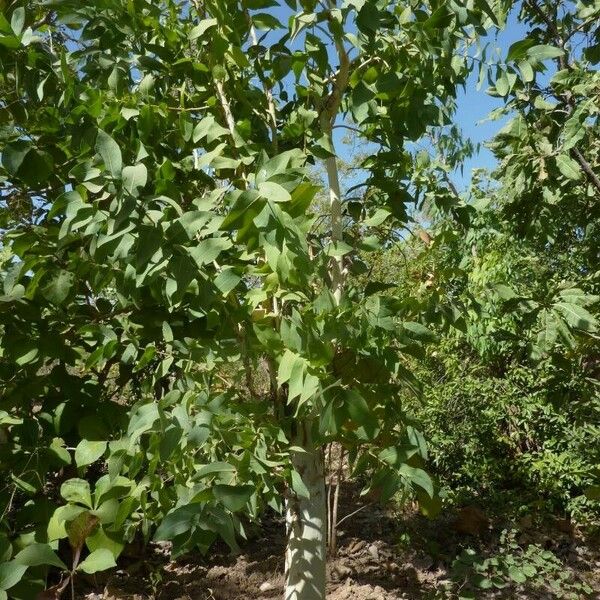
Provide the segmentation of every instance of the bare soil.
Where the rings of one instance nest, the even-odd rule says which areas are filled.
[[[456,584],[452,583],[452,562],[464,547],[472,547],[483,554],[494,549],[503,524],[484,518],[485,528],[478,522],[472,535],[460,523],[474,511],[446,513],[434,521],[425,520],[415,509],[396,514],[375,504],[366,507],[340,525],[338,554],[328,562],[328,600],[455,599]],[[258,535],[246,544],[239,555],[234,556],[225,548],[220,546],[207,556],[189,555],[171,562],[166,546],[152,546],[142,559],[130,559],[118,570],[100,578],[79,582],[78,598],[88,600],[266,600],[282,598],[283,580],[284,528],[282,519],[273,517],[265,520]],[[600,590],[600,550],[572,529],[556,524],[543,530],[524,519],[520,526],[520,544],[536,543],[553,552],[572,573],[573,580],[585,581],[593,590]],[[547,599],[563,597],[547,590],[526,591],[510,588],[478,593],[476,598],[523,598]],[[361,508],[361,502],[349,487],[343,490],[340,517]],[[600,594],[593,592],[591,596],[583,594],[574,598],[600,598]]]

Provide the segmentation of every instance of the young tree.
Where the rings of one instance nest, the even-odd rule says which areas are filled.
[[[432,482],[421,467],[425,454],[422,436],[404,417],[402,394],[417,383],[404,364],[406,355],[420,355],[420,342],[430,336],[423,323],[411,320],[410,301],[385,294],[382,282],[349,285],[347,274],[368,271],[363,257],[387,244],[410,218],[412,158],[404,143],[451,122],[455,92],[468,75],[468,49],[495,17],[486,2],[350,0],[343,3],[287,0],[285,9],[272,0],[149,1],[145,0],[13,2],[0,20],[0,58],[4,96],[2,140],[3,226],[14,257],[3,279],[1,404],[23,452],[24,429],[33,427],[62,461],[82,469],[104,457],[108,463],[108,479],[98,479],[93,497],[79,478],[62,483],[61,494],[79,509],[52,518],[68,525],[84,509],[101,521],[104,534],[87,547],[119,553],[103,539],[119,528],[99,508],[116,481],[135,499],[123,511],[142,510],[145,523],[167,514],[156,536],[173,540],[175,551],[208,546],[218,532],[232,547],[242,527],[232,513],[243,509],[255,516],[264,500],[278,508],[284,495],[287,526],[286,599],[324,599],[326,516],[323,446],[334,440],[343,446],[356,473],[370,473],[370,487],[385,498],[404,485],[415,489],[423,501],[434,496]],[[353,196],[341,197],[336,129],[350,128],[371,147]],[[312,203],[318,188],[308,179],[307,168],[323,160],[329,197],[327,232],[318,229]],[[106,414],[118,409],[113,397],[126,385],[137,399],[124,431]],[[72,420],[66,435],[81,437],[73,458],[65,448],[58,424],[68,407]],[[37,499],[43,486],[20,479],[22,491]],[[243,384],[231,380],[228,369],[243,365]],[[267,388],[257,381],[261,365],[265,365]],[[76,570],[83,541],[74,547]],[[225,440],[219,447],[208,432]]]

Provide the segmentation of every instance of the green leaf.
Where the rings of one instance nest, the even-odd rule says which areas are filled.
[[[96,141],[96,150],[103,159],[106,169],[110,172],[112,176],[117,178],[120,177],[122,170],[122,157],[120,148],[113,138],[108,134],[102,130],[98,130]]]
[[[51,542],[60,539],[68,538],[68,534],[66,530],[66,524],[73,519],[86,510],[81,506],[71,504],[67,504],[56,509],[50,519],[48,523],[47,531],[48,539]]]
[[[261,196],[266,199],[275,202],[288,202],[291,200],[291,196],[289,192],[279,184],[270,181],[266,181],[259,184],[258,189]]]
[[[172,540],[178,536],[191,530],[198,521],[199,517],[204,510],[203,505],[199,503],[186,505],[175,509],[166,515],[159,526],[154,536],[154,541],[161,541]]]
[[[228,267],[222,270],[215,279],[214,282],[215,286],[220,290],[223,296],[227,296],[238,284],[242,278],[233,268]]]
[[[560,298],[566,302],[572,304],[576,304],[582,306],[587,306],[596,302],[600,299],[599,295],[588,294],[579,288],[568,288],[560,291],[559,294]]]
[[[104,548],[100,548],[95,550],[78,565],[77,570],[90,574],[116,567],[116,563],[113,554],[110,550]]]
[[[280,29],[284,27],[279,20],[271,14],[267,13],[257,13],[252,16],[252,21],[255,26],[257,30],[263,30]]]
[[[207,475],[218,473],[233,473],[237,471],[236,467],[226,462],[217,461],[203,466],[196,471],[195,478],[199,478],[204,477]]]
[[[27,567],[31,567],[43,565],[48,565],[67,570],[67,567],[60,558],[59,558],[48,544],[34,543],[20,551],[14,558],[14,562]]]
[[[60,492],[61,496],[67,501],[82,504],[92,509],[92,501],[90,487],[89,483],[82,479],[74,478],[66,481],[61,485]]]
[[[138,192],[138,188],[143,188],[147,182],[147,167],[142,163],[132,166],[128,166],[123,169],[122,173],[123,187],[128,193],[135,196]]]
[[[310,493],[301,476],[296,470],[291,470],[291,482],[293,490],[299,497],[309,499],[310,497]]]
[[[29,143],[21,141],[6,145],[3,149],[1,160],[4,167],[11,175],[16,175],[20,168],[26,156],[29,152],[31,148]]]
[[[557,302],[554,306],[562,315],[570,326],[589,332],[593,332],[597,331],[597,322],[593,315],[588,310],[577,304],[562,302]]]
[[[556,158],[556,162],[557,166],[562,174],[566,177],[572,180],[580,180],[582,174],[581,169],[576,161],[569,156],[565,154],[561,154]]]
[[[542,61],[548,59],[558,58],[564,55],[564,51],[558,48],[552,46],[546,45],[536,45],[526,50],[528,51],[526,53],[529,60]]]
[[[364,225],[373,227],[377,227],[383,223],[391,214],[387,209],[378,208],[374,214],[370,217],[364,220]]]
[[[66,270],[61,270],[51,277],[50,281],[43,287],[42,292],[44,297],[51,302],[58,305],[63,303],[67,298],[73,286],[75,277],[73,273]]]
[[[11,350],[17,365],[22,366],[35,361],[38,357],[39,349],[36,343],[32,340],[18,340]]]
[[[192,41],[202,36],[209,29],[217,25],[217,19],[213,18],[203,19],[199,24],[192,28],[188,36],[190,41]]]
[[[523,60],[518,62],[517,66],[521,74],[521,76],[524,82],[528,83],[533,81],[535,76],[533,69],[529,62]]]
[[[226,135],[229,135],[229,131],[216,122],[214,116],[210,115],[201,120],[195,127],[193,131],[193,140],[195,143],[205,138],[207,139],[208,143],[211,143],[217,139]]]
[[[104,453],[107,447],[107,441],[92,441],[84,439],[80,441],[75,450],[75,461],[77,466],[80,467],[86,466],[98,460]]]
[[[511,300],[518,297],[514,290],[508,285],[503,283],[499,283],[494,285],[493,289],[502,300],[506,301]]]
[[[24,26],[25,18],[25,9],[22,7],[17,7],[14,11],[11,18],[11,27],[16,36],[20,36]]]
[[[523,583],[527,581],[527,577],[524,573],[519,567],[514,566],[509,568],[508,573],[510,579],[516,583]]]
[[[324,159],[330,158],[335,156],[335,152],[330,136],[324,133],[311,147],[311,151],[317,158]]]
[[[255,490],[254,486],[248,485],[241,485],[243,486],[217,484],[212,487],[213,493],[216,499],[224,505],[230,511],[235,512],[243,509],[246,505]]]
[[[435,491],[434,488],[433,483],[430,477],[423,469],[412,467],[406,464],[402,464],[399,470],[400,475],[401,475],[412,484],[420,487],[428,494],[430,498],[434,498]]]
[[[542,326],[537,336],[536,342],[540,353],[542,354],[548,352],[552,347],[558,336],[558,328],[556,318],[554,312],[544,309],[539,314],[538,319]]]
[[[18,583],[27,569],[27,566],[18,563],[14,561],[7,562],[0,564],[0,590],[3,591],[9,589]]]
[[[352,246],[343,241],[333,241],[329,243],[325,250],[325,254],[328,256],[337,257],[341,257],[352,252],[353,250]]]
[[[507,55],[506,62],[515,61],[521,60],[527,56],[527,51],[533,46],[535,46],[535,40],[531,38],[525,38],[514,43],[510,46]]]
[[[10,24],[3,13],[4,12],[0,12],[0,32],[2,33],[9,34],[13,33],[12,28]]]
[[[408,332],[408,336],[412,338],[417,340],[428,341],[435,341],[437,338],[436,334],[420,323],[416,322],[403,322],[402,325],[403,329]]]
[[[202,266],[206,264],[211,263],[218,258],[221,252],[229,248],[233,245],[231,241],[225,238],[208,238],[200,242],[194,247],[188,250],[189,255],[194,259],[198,266]]]
[[[514,82],[515,75],[511,73],[502,72],[496,81],[496,91],[499,95],[503,97],[507,96]]]
[[[125,544],[122,538],[122,533],[106,532],[100,525],[95,532],[86,539],[86,544],[89,550],[92,552],[99,549],[105,549],[111,552],[111,553],[116,560],[124,548]]]

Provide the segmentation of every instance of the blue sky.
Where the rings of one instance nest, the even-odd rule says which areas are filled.
[[[504,124],[503,120],[490,121],[485,119],[491,111],[503,105],[502,99],[493,97],[486,93],[487,82],[484,82],[480,90],[477,90],[478,72],[473,72],[464,91],[460,91],[458,98],[458,109],[456,115],[456,121],[463,131],[463,134],[474,142],[482,144],[493,137]],[[506,28],[495,37],[489,36],[487,40],[491,46],[496,45],[505,57],[510,45],[526,36],[527,30],[524,24],[519,22],[514,12],[509,19]],[[469,183],[471,170],[478,167],[492,169],[495,165],[495,159],[490,151],[482,147],[478,154],[464,163],[464,175],[457,174],[455,178],[461,189]]]

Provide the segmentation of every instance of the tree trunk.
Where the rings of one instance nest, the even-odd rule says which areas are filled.
[[[331,239],[333,243],[341,241],[343,237],[342,220],[342,210],[341,195],[336,156],[333,156],[326,159],[326,166],[328,181],[330,204]],[[330,265],[329,272],[331,280],[331,290],[337,304],[340,302],[344,283],[344,270],[342,257],[333,257]],[[332,139],[331,143],[333,147]]]
[[[298,473],[310,495],[308,499],[292,493],[287,499],[286,512],[287,546],[285,564],[285,600],[325,600],[326,576],[326,503],[323,459],[321,449],[313,446],[310,431],[311,423],[297,423],[301,430],[293,444],[303,448],[303,452],[292,452],[291,461],[294,468]]]

